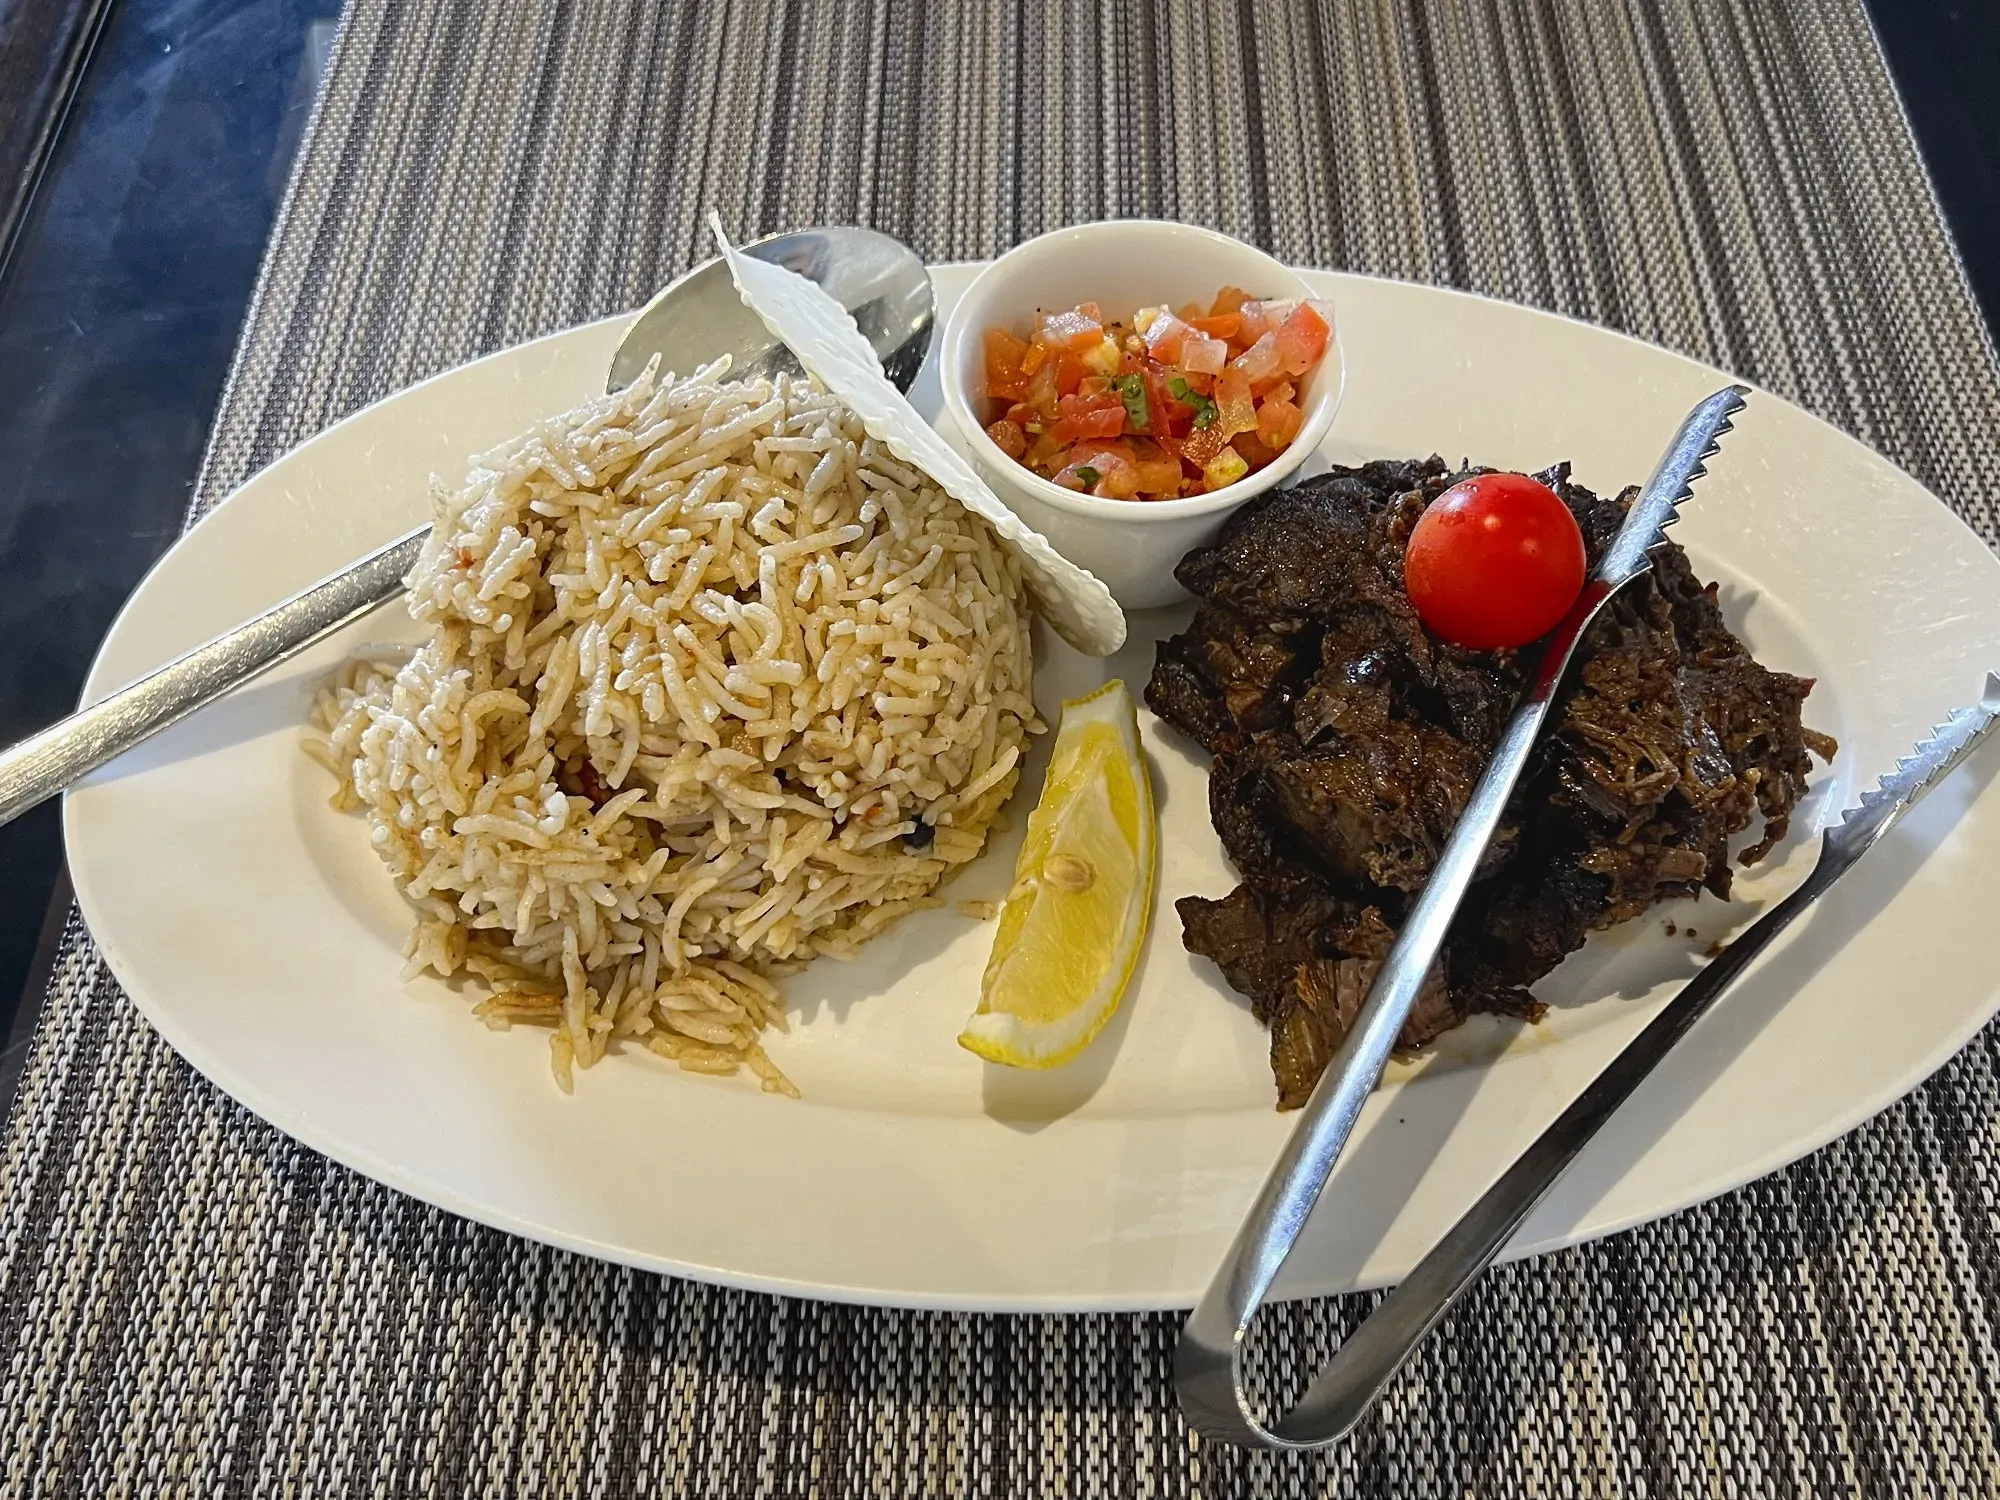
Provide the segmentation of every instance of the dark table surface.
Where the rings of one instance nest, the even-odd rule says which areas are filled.
[[[0,494],[0,740],[13,741],[72,709],[95,648],[127,593],[178,533],[243,316],[336,25],[339,0],[113,0],[101,8],[48,0],[0,0],[0,55],[11,36],[55,36],[60,27],[23,25],[24,14],[63,9],[89,25],[82,69],[67,83],[75,54],[50,43],[35,107],[5,121],[11,132],[39,131],[40,169],[0,275],[0,450],[9,454],[12,482]],[[1986,0],[1870,0],[1871,11],[1990,327],[2000,312],[2000,96],[1987,81],[2000,59],[2000,8]],[[9,1098],[46,981],[46,964],[70,897],[53,802],[0,830],[0,1081],[0,1106]],[[18,48],[0,77],[22,78]]]

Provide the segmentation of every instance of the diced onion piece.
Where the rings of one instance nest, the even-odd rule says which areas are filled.
[[[1182,349],[1192,331],[1188,324],[1172,313],[1162,311],[1150,324],[1144,333],[1148,354],[1152,359],[1170,365],[1179,363]]]
[[[1254,386],[1272,380],[1282,372],[1282,363],[1276,334],[1265,332],[1232,363],[1232,368],[1239,371]]]
[[[1221,373],[1228,360],[1228,349],[1225,340],[1193,332],[1181,345],[1179,363],[1183,369],[1196,373],[1214,375]]]
[[[1043,314],[1038,332],[1038,341],[1053,349],[1080,352],[1096,344],[1103,336],[1103,326],[1078,308]]]

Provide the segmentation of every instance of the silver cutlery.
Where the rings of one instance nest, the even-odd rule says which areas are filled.
[[[1729,944],[1689,982],[1478,1200],[1344,1343],[1299,1404],[1276,1429],[1286,1447],[1331,1441],[1349,1432],[1416,1348],[1491,1262],[1587,1143],[1764,948],[1827,891],[1915,805],[1965,759],[2000,720],[2000,672],[1987,674],[1980,702],[1953,714],[1823,834],[1819,859],[1805,880]]]
[[[6,823],[147,739],[400,595],[431,528],[425,524],[144,678],[0,752],[0,824]],[[742,247],[745,253],[786,267],[819,283],[849,309],[900,390],[912,385],[933,337],[935,304],[928,272],[912,250],[888,236],[849,225],[780,234]],[[739,379],[799,370],[795,360],[739,298],[725,265],[718,257],[693,268],[654,297],[634,319],[611,362],[607,391],[623,389],[657,355],[686,371],[727,353]]]
[[[1523,696],[1347,1034],[1306,1104],[1280,1156],[1210,1285],[1183,1329],[1176,1351],[1176,1384],[1188,1421],[1206,1436],[1255,1447],[1289,1449],[1329,1443],[1345,1429],[1328,1427],[1314,1393],[1273,1427],[1253,1415],[1241,1379],[1241,1349],[1245,1334],[1316,1203],[1376,1083],[1538,738],[1568,663],[1585,631],[1620,589],[1651,566],[1651,552],[1745,403],[1746,388],[1732,385],[1700,402],[1684,421],[1564,620],[1550,636],[1532,686]]]

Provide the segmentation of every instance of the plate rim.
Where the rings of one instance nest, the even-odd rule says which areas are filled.
[[[497,1229],[617,1264],[761,1292],[865,1305],[1003,1312],[1152,1310],[1188,1307],[1188,1296],[1170,1292],[1150,1299],[1123,1292],[1091,1300],[1063,1293],[1013,1293],[1003,1297],[968,1298],[944,1292],[893,1292],[764,1274],[745,1275],[724,1267],[631,1252],[615,1244],[485,1211],[449,1184],[332,1139],[250,1077],[219,1061],[185,1025],[173,1007],[159,1005],[134,978],[135,962],[109,927],[96,920],[96,896],[84,860],[74,868],[76,899],[92,938],[127,997],[167,1043],[219,1090],[298,1143],[397,1191]],[[1825,1146],[1908,1094],[1958,1053],[2000,1008],[1998,987],[1980,1014],[1967,1012],[1947,1045],[1908,1076],[1899,1076],[1858,1102],[1817,1138],[1800,1137],[1751,1161],[1714,1189],[1608,1222],[1591,1222],[1502,1257],[1509,1260],[1585,1242],[1709,1201]],[[187,526],[129,594],[95,653],[81,700],[87,705],[116,685],[105,682],[107,657],[138,601],[174,561],[188,540],[238,501],[271,466],[294,457],[413,392],[458,377],[470,367],[508,358],[522,348],[621,323],[632,314],[618,313],[524,340],[442,370],[358,408],[272,459]],[[1512,309],[1621,342],[1654,357],[1665,355],[1691,370],[1730,377],[1692,356],[1579,318],[1475,292],[1359,273],[1304,267],[1304,273]],[[2000,557],[1955,509],[1866,441],[1761,385],[1751,389],[1886,465],[1947,517],[1998,573]],[[74,800],[65,793],[62,817],[67,848],[76,844]],[[934,263],[932,272],[968,273],[986,261]]]

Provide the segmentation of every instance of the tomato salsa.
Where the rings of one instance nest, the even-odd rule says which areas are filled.
[[[1316,300],[1261,300],[1228,286],[1208,305],[1142,308],[1127,322],[1106,319],[1097,303],[1038,313],[1027,339],[998,326],[983,334],[988,436],[1010,457],[1062,487],[1116,500],[1168,499],[1213,492],[1268,465],[1294,440],[1303,425],[1299,386],[1323,358],[1331,333],[1331,308]]]

